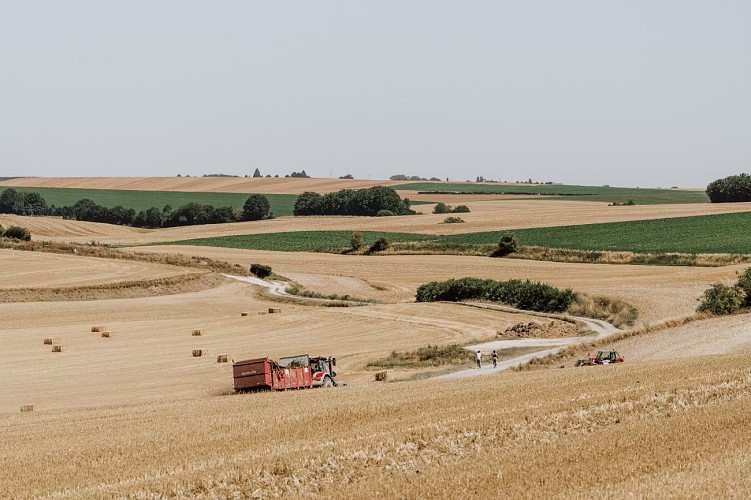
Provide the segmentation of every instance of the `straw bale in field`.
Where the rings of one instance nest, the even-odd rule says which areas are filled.
[[[192,336],[201,336],[203,333],[204,332],[200,329],[196,329],[192,331]]]
[[[269,308],[268,311],[269,314],[280,313],[281,313],[281,309],[277,308]]]
[[[114,332],[107,331],[103,331],[102,333],[101,331],[101,337],[106,338],[114,337]]]
[[[193,349],[192,352],[193,357],[201,357],[205,353],[203,349]]]
[[[241,312],[241,316],[248,316],[249,313],[247,312]]]
[[[95,333],[101,332],[105,330],[105,327],[101,326],[92,326],[91,328],[91,332],[97,332]]]
[[[52,350],[52,352],[63,352],[64,350],[63,346],[61,345],[53,345]]]
[[[43,342],[44,345],[52,345],[58,342],[57,339],[51,338],[45,338]]]
[[[23,412],[28,412],[33,411],[34,408],[33,405],[23,405],[20,407],[20,411]]]
[[[226,355],[219,355],[217,358],[217,363],[224,363],[228,362],[228,356]]]
[[[375,373],[375,381],[386,381],[387,379],[387,373],[386,371],[383,371]]]

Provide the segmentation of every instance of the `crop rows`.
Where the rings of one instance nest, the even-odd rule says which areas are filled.
[[[616,251],[640,253],[729,254],[742,254],[751,253],[751,233],[740,229],[751,226],[751,212],[584,225],[526,229],[518,229],[513,231],[521,245],[592,251]],[[177,241],[172,244],[180,244],[277,251],[325,251],[347,249],[350,245],[351,231],[303,231],[278,233],[219,237]],[[469,233],[445,236],[435,236],[405,233],[372,232],[364,231],[363,236],[367,246],[381,236],[391,242],[431,242],[437,245],[448,244],[496,245],[504,231]],[[434,252],[441,253],[437,247]]]
[[[351,246],[352,231],[300,231],[292,232],[242,235],[205,238],[179,241],[168,244],[174,244],[221,247],[231,248],[296,252],[311,252],[340,251]],[[384,232],[362,231],[363,243],[366,248],[371,245],[379,238],[386,238],[389,242],[408,241],[425,241],[434,239],[436,237],[404,233],[392,233]]]
[[[708,203],[709,199],[705,192],[669,189],[625,188],[602,186],[586,186],[551,184],[532,184],[526,185],[495,183],[490,184],[456,183],[411,183],[394,186],[395,190],[410,190],[424,192],[492,193],[505,194],[547,195],[561,199],[580,201],[594,201],[623,203],[631,199],[637,204],[675,204]]]

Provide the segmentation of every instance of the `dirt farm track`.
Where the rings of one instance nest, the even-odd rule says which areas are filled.
[[[154,244],[200,236],[321,229],[400,231],[433,234],[447,230],[427,208],[424,216],[381,218],[293,218],[202,227],[147,230],[50,218],[0,215],[0,224],[29,227],[34,241],[122,246],[119,251],[139,254],[137,259],[112,259],[65,253],[0,250],[0,337],[2,345],[0,423],[0,496],[7,498],[181,498],[358,497],[415,498],[577,498],[594,494],[609,498],[748,498],[751,494],[751,317],[747,314],[682,321],[694,315],[699,295],[713,282],[732,283],[747,266],[701,267],[580,264],[440,255],[346,255],[260,251]],[[538,368],[456,380],[423,379],[447,369],[388,369],[389,382],[375,382],[369,362],[429,345],[476,344],[496,339],[508,326],[541,320],[538,316],[443,303],[415,303],[415,289],[425,282],[464,277],[537,280],[583,293],[626,301],[640,312],[633,330],[650,330],[593,349],[617,349],[627,361],[620,365],[574,368],[572,357]],[[306,353],[337,356],[337,371],[347,387],[277,393],[233,394],[231,364],[216,360]],[[65,179],[13,179],[0,185],[134,189],[292,193],[372,185],[371,181],[264,179],[250,188],[252,179],[197,178]],[[271,296],[261,287],[231,279],[207,269],[163,263],[162,255],[221,261],[244,268],[260,262],[314,293],[346,295],[368,301],[367,306],[331,307]],[[550,225],[559,201],[472,198],[467,223],[450,231],[493,231],[502,219],[506,228]],[[622,207],[616,214],[599,203],[567,201],[559,225],[751,210],[749,204]],[[52,352],[51,338],[62,352]]]

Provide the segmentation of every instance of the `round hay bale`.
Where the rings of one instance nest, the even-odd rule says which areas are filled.
[[[268,311],[269,314],[275,314],[281,313],[281,309],[277,308],[269,308]]]
[[[192,336],[201,336],[203,333],[204,332],[200,329],[196,329],[192,331]]]
[[[33,405],[23,405],[20,407],[20,411],[23,412],[29,412],[33,411],[34,407]]]
[[[227,363],[228,361],[228,356],[226,355],[219,355],[217,358],[217,363]]]
[[[241,312],[241,316],[248,316],[249,313],[247,312]]]
[[[97,332],[95,333],[101,332],[105,330],[105,327],[101,326],[92,326],[91,328],[91,332]]]
[[[63,346],[61,345],[53,345],[52,350],[52,352],[63,352],[64,350]]]
[[[45,338],[43,342],[44,345],[52,345],[54,343],[54,339],[50,338]]]
[[[387,373],[386,371],[383,371],[375,373],[375,380],[378,381],[386,381],[387,379]]]
[[[109,331],[105,331],[101,332],[101,337],[104,338],[110,338],[114,336],[114,333]]]
[[[193,357],[199,357],[203,356],[204,352],[204,350],[202,349],[193,349],[192,352]]]

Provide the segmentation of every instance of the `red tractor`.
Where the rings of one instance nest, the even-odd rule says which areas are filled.
[[[606,365],[616,363],[623,363],[624,361],[623,357],[621,357],[617,351],[612,350],[610,351],[598,351],[597,356],[577,360],[575,366],[583,366]]]

